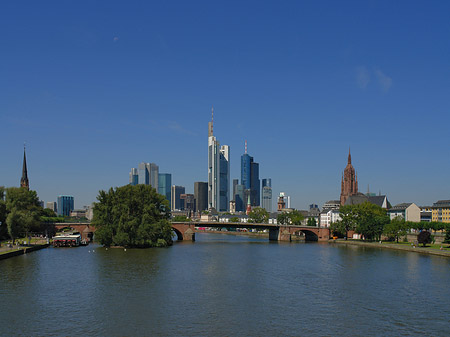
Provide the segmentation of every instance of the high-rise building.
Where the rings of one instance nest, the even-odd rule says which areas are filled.
[[[247,152],[247,143],[245,140],[245,153],[241,157],[241,183],[244,187],[244,200],[247,200],[250,195],[250,200],[251,206],[260,206],[260,189],[259,168],[259,164],[255,162],[253,158]]]
[[[172,201],[171,198],[171,194],[172,178],[171,174],[166,173],[162,173],[158,175],[159,179],[158,184],[158,193],[165,196],[166,198],[169,202],[170,205]]]
[[[341,178],[341,186],[340,205],[344,205],[348,197],[358,194],[358,185],[356,172],[351,162],[351,154],[349,148],[348,163]]]
[[[74,198],[73,196],[63,195],[59,195],[57,198],[57,214],[61,216],[61,215],[66,216],[70,216],[70,212],[74,210]]]
[[[57,203],[55,202],[47,202],[46,204],[46,208],[50,209],[56,213],[57,211]]]
[[[24,147],[23,167],[22,174],[20,185],[22,188],[27,188],[25,189],[29,190],[29,182],[27,172],[26,154],[25,150],[25,146]]]
[[[195,199],[193,194],[182,194],[180,195],[181,205],[181,210],[184,210],[190,212],[194,212],[195,204]]]
[[[272,212],[272,192],[271,179],[269,178],[267,179],[262,179],[262,206],[265,210],[269,212],[269,213]]]
[[[208,124],[208,209],[214,208],[218,211],[227,211],[229,204],[230,160],[230,148],[226,145],[220,146],[219,142],[213,134],[213,108],[212,111],[212,120]]]
[[[158,191],[159,177],[159,166],[153,163],[145,163],[143,162],[138,165],[137,174],[137,183],[140,184],[150,185]],[[133,168],[130,174],[130,184],[133,171]]]
[[[208,183],[206,182],[195,182],[194,185],[195,210],[197,212],[201,212],[208,209]]]
[[[134,168],[132,168],[129,174],[129,183],[134,186],[135,184],[136,186],[139,182],[139,180],[138,169]]]
[[[172,211],[177,210],[181,210],[183,209],[181,201],[181,194],[185,194],[185,188],[186,187],[173,185],[171,188],[171,199],[172,197],[171,206]]]
[[[235,211],[237,212],[241,212],[245,211],[246,204],[245,193],[245,186],[241,184],[237,185],[236,184],[236,189],[234,197],[235,203]]]

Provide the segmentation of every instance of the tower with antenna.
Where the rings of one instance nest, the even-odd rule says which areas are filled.
[[[215,209],[218,211],[228,211],[230,198],[229,186],[230,184],[230,147],[227,145],[221,145],[214,135],[213,128],[214,109],[212,106],[211,113],[211,120],[208,124],[208,209]]]

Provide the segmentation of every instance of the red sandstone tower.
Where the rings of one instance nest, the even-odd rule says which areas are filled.
[[[351,156],[349,148],[348,163],[343,174],[341,182],[341,186],[340,205],[344,205],[348,197],[354,195],[358,193],[358,187],[356,171],[355,170],[351,163]]]

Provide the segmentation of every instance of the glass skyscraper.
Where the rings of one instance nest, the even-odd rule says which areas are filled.
[[[172,201],[171,198],[171,189],[172,183],[171,185],[172,179],[171,174],[163,173],[158,175],[159,179],[158,184],[158,193],[165,196],[166,198],[169,202],[170,205]]]
[[[74,196],[60,195],[57,198],[57,211],[58,215],[63,216],[70,216],[70,212],[75,209],[74,208]]]
[[[272,192],[271,179],[269,178],[267,179],[262,179],[262,206],[265,210],[269,212],[269,213],[272,212]]]
[[[259,168],[259,164],[255,162],[253,158],[245,152],[241,157],[241,185],[243,185],[245,190],[244,193],[244,201],[246,205],[249,194],[251,206],[260,206],[260,189]],[[238,208],[237,201],[236,203],[236,211]]]
[[[135,185],[137,185],[139,181],[138,169],[134,168],[132,168],[129,175],[129,183],[134,186]]]

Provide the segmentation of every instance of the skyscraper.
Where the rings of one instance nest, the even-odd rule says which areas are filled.
[[[171,189],[172,183],[171,185],[172,179],[171,174],[163,173],[158,175],[159,179],[158,184],[158,193],[165,196],[166,198],[169,202],[170,205],[172,201],[171,198]]]
[[[158,191],[159,178],[158,174],[159,174],[159,166],[153,163],[145,163],[143,162],[138,165],[137,174],[137,183],[140,184],[150,185]],[[130,173],[130,182],[131,184],[133,169]],[[132,179],[135,179],[134,175]]]
[[[213,134],[213,108],[212,110],[212,120],[208,124],[208,208],[214,208],[218,211],[227,211],[229,204],[229,185],[230,169],[229,171],[230,163],[230,148],[226,145],[220,146],[219,142]]]
[[[129,174],[129,183],[134,186],[135,184],[136,186],[139,182],[139,180],[138,169],[134,168],[132,168]]]
[[[74,198],[73,196],[63,195],[59,195],[57,198],[57,214],[60,215],[66,216],[70,216],[70,212],[74,209]]]
[[[194,185],[195,210],[197,212],[201,212],[208,209],[208,183],[206,182],[195,182]]]
[[[185,194],[185,188],[186,187],[173,185],[171,188],[171,199],[172,197],[171,207],[172,211],[176,210],[180,210],[183,208],[181,202],[181,194]]]
[[[260,206],[260,189],[259,168],[259,164],[255,162],[253,158],[247,152],[247,143],[245,140],[245,153],[241,157],[241,183],[244,187],[244,200],[248,200],[248,196],[250,196],[250,200],[251,206]]]
[[[265,210],[269,212],[269,213],[272,212],[272,193],[271,180],[270,178],[268,179],[262,179],[262,206]]]

